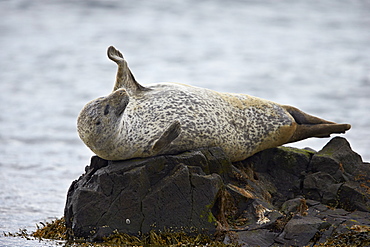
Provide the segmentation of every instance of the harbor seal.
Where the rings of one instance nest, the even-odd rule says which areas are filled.
[[[312,137],[328,137],[333,133],[343,133],[352,127],[348,124],[338,124],[305,113],[295,107],[283,105],[274,102],[244,94],[221,93],[208,89],[175,83],[156,83],[143,86],[136,81],[121,53],[112,46],[107,51],[108,57],[119,66],[112,94],[93,100],[85,105],[79,115],[77,123],[79,136],[92,151],[103,159],[112,160],[122,160],[155,156],[163,154],[173,154],[193,149],[220,146],[229,157],[231,161],[240,161],[262,150]]]

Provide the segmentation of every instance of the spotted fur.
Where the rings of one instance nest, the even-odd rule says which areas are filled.
[[[112,93],[108,96],[99,98],[88,103],[82,110],[78,118],[78,132],[80,137],[89,148],[100,157],[109,160],[121,160],[142,157],[148,157],[163,154],[172,154],[203,147],[221,147],[233,162],[242,160],[262,150],[310,137],[325,137],[333,133],[341,133],[350,128],[350,125],[333,123],[304,113],[293,107],[285,106],[266,100],[243,94],[220,93],[212,90],[174,83],[167,83],[149,84],[144,87],[137,83],[120,52],[111,46],[108,50],[108,57],[119,65],[116,84]]]
[[[295,124],[294,120],[284,108],[272,102],[241,94],[222,94],[211,90],[172,83],[163,83],[146,86],[151,90],[130,97],[124,89],[120,89],[107,96],[93,101],[87,104],[80,114],[78,122],[80,137],[92,151],[101,157],[110,160],[119,160],[140,157],[147,157],[161,154],[176,153],[196,148],[218,146],[223,148],[233,161],[241,160],[263,149],[280,145],[286,142],[290,137]],[[181,126],[181,134],[163,150],[153,150],[152,146],[170,124],[177,120]],[[108,106],[112,110],[123,95],[130,99],[121,117],[115,117],[115,114],[103,114]],[[265,140],[269,141],[270,145],[263,144]],[[285,129],[281,127],[289,127]]]

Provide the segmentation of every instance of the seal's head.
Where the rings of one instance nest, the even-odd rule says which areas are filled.
[[[123,113],[129,101],[129,97],[127,93],[124,89],[119,89],[106,96],[93,100],[86,104],[80,113],[77,122],[77,129],[80,137],[87,146],[95,153],[99,154],[102,147],[109,148],[107,141],[111,140],[117,133],[118,125],[122,124],[121,122]]]

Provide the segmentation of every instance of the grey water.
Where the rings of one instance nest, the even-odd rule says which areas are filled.
[[[370,159],[370,1],[358,0],[295,1],[219,0],[138,1],[98,0],[85,1],[45,0],[0,0],[0,207],[0,232],[16,232],[20,227],[34,231],[36,223],[62,217],[68,185],[82,174],[92,154],[79,139],[76,130],[76,119],[81,108],[90,100],[108,94],[112,89],[117,67],[106,58],[106,48],[112,44],[122,51],[137,79],[143,83],[166,81],[179,82],[226,92],[244,93],[295,106],[307,112],[336,122],[352,124],[352,128],[345,136],[354,150],[360,154],[366,162]],[[34,246],[55,244],[0,236],[0,246]],[[312,139],[288,145],[302,148],[308,146],[319,151],[330,139]]]

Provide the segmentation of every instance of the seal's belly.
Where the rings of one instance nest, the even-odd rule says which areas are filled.
[[[164,88],[162,83],[161,88],[157,88],[150,93],[135,98],[126,108],[124,121],[130,122],[130,129],[128,134],[130,143],[136,143],[138,147],[146,146],[149,151],[153,140],[156,140],[163,131],[174,121],[179,121],[181,125],[181,135],[165,150],[160,153],[167,153],[184,151],[195,148],[217,146],[221,146],[229,156],[239,160],[250,155],[255,152],[263,141],[264,137],[268,138],[272,133],[276,133],[281,127],[292,123],[291,117],[277,104],[246,95],[234,94],[223,94],[210,90],[197,88],[175,84]]]

